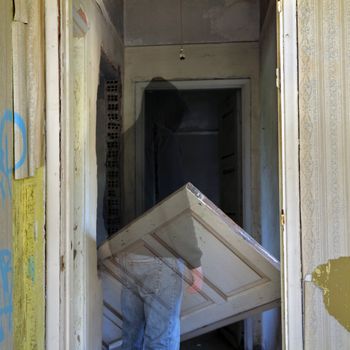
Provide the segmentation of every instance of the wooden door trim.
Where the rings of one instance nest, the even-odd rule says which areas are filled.
[[[302,282],[301,237],[300,215],[299,170],[299,121],[298,98],[298,57],[297,34],[297,0],[284,1],[280,0],[277,7],[278,39],[279,54],[277,77],[279,88],[279,118],[280,122],[279,129],[280,133],[279,137],[280,167],[280,191],[281,197],[280,204],[282,217],[281,228],[282,297],[283,349],[303,349],[303,321],[302,298]]]
[[[46,348],[56,350],[60,350],[60,330],[61,314],[59,281],[60,279],[60,254],[61,250],[60,243],[61,230],[60,207],[61,203],[60,198],[60,169],[61,165],[60,160],[60,81],[59,38],[60,34],[59,25],[59,2],[54,2],[50,0],[45,0],[45,31],[46,43],[45,47],[46,65]]]

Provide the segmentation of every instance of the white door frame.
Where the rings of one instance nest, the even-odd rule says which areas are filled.
[[[278,25],[280,84],[280,169],[281,191],[281,208],[285,212],[282,224],[281,255],[282,271],[282,300],[283,346],[285,350],[303,349],[303,321],[302,298],[302,280],[301,239],[300,214],[299,171],[299,122],[298,99],[298,58],[297,35],[297,0],[291,0],[286,1],[278,1]]]
[[[251,86],[250,79],[219,79],[197,80],[168,80],[165,85],[163,81],[157,82],[152,82],[152,90],[160,90],[169,88],[169,83],[179,90],[232,89],[240,89],[242,96],[242,169],[243,207],[243,227],[247,232],[251,233],[252,219],[251,192],[251,177],[250,154],[250,148],[251,142],[250,138],[251,122]],[[136,184],[136,214],[138,215],[143,212],[144,194],[144,166],[145,162],[143,148],[144,150],[144,124],[145,120],[144,107],[144,94],[147,87],[152,81],[140,81],[142,82],[135,82],[135,99],[136,103],[135,120],[135,125],[137,125],[136,134],[136,173],[140,175]]]
[[[61,227],[60,205],[61,207],[60,190],[61,183],[60,140],[60,78],[59,74],[60,70],[59,29],[59,2],[49,0],[45,0],[45,45],[46,67],[46,348],[52,350],[60,350],[60,345],[61,333],[60,329],[62,320],[60,302],[60,257],[61,251],[60,247]]]
[[[74,237],[74,192],[73,188],[74,180],[74,154],[72,94],[73,87],[72,83],[71,64],[73,38],[72,3],[68,1],[57,1],[45,0],[46,70],[46,224],[46,321],[46,348],[54,350],[73,349],[74,321],[74,301],[76,300],[74,290],[74,251],[73,247]]]

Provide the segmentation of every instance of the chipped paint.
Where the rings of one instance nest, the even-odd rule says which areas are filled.
[[[40,167],[34,177],[21,180],[13,181],[13,248],[14,270],[13,278],[14,298],[13,302],[14,324],[14,349],[29,350],[35,349],[38,350],[44,349],[44,334],[45,298],[44,291],[45,285],[44,280],[44,170]]]
[[[323,290],[323,300],[326,308],[330,315],[331,315],[350,332],[350,280],[349,276],[350,268],[350,257],[341,257],[338,259],[330,260],[325,264],[318,266],[314,271],[312,275],[312,279],[315,284]]]

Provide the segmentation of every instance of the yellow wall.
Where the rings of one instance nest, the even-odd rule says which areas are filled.
[[[0,209],[0,314],[0,349],[3,350],[13,349],[13,317],[12,286],[13,264],[12,239],[12,222],[11,218],[12,208],[12,174],[13,152],[13,129],[12,114],[11,110],[12,106],[12,93],[13,89],[12,82],[12,59],[11,24],[13,9],[11,0],[0,0],[1,17],[0,26]]]
[[[23,350],[32,349],[44,349],[45,307],[44,242],[44,169],[40,168],[36,172],[34,177],[21,180],[15,180],[13,183],[13,255],[14,259],[13,296],[14,311],[13,316],[14,328],[14,349]]]

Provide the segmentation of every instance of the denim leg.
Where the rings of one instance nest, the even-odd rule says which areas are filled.
[[[162,264],[160,275],[160,283],[158,293],[151,295],[144,295],[145,304],[144,308],[145,312],[146,326],[144,336],[144,350],[178,350],[180,343],[180,314],[183,288],[182,283],[182,277],[178,274],[182,272],[179,263],[176,259],[167,258],[163,260],[167,262]],[[175,269],[179,272],[177,273],[172,269]],[[171,269],[169,265],[173,267]]]
[[[123,338],[122,350],[143,350],[143,340],[145,323],[143,306],[143,302],[134,289],[132,288],[123,287],[121,295],[121,305],[123,317],[122,340]]]

